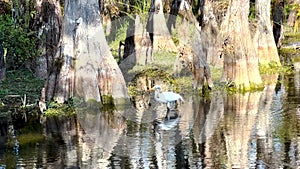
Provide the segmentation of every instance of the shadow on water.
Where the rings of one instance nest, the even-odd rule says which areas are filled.
[[[116,109],[104,108],[93,102],[86,103],[76,107],[77,115],[70,117],[47,117],[43,127],[33,124],[40,124],[39,118],[34,118],[29,125],[19,125],[22,120],[9,122],[6,116],[0,117],[1,130],[0,143],[0,168],[16,168],[20,166],[24,168],[164,168],[297,168],[300,164],[300,85],[300,71],[295,71],[295,73],[289,76],[280,75],[278,83],[266,85],[263,91],[241,94],[229,95],[220,91],[212,92],[207,99],[195,94],[184,95],[185,102],[169,112],[171,118],[166,118],[166,104],[158,103],[153,99],[153,93],[145,93],[140,97],[136,97],[136,103],[143,105],[137,109],[131,105],[119,106],[123,109]],[[14,144],[17,140],[19,144],[18,152],[15,151]],[[15,134],[8,130],[10,126],[14,126]],[[34,127],[38,130],[33,132]]]

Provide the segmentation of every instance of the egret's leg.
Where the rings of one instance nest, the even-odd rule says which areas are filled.
[[[170,109],[171,107],[171,102],[167,102],[167,108]]]
[[[165,118],[167,120],[171,119],[170,118],[169,111],[170,113],[170,109],[167,105],[167,112]]]
[[[169,110],[173,110],[177,108],[176,105],[177,104],[176,101],[171,101],[173,102],[169,102],[167,103],[167,107]]]

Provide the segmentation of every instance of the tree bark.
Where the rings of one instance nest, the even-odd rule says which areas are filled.
[[[249,7],[249,0],[232,0],[229,5],[226,16],[221,26],[221,32],[224,42],[224,50],[223,52],[224,60],[223,79],[228,82],[233,82],[236,88],[240,90],[249,90],[251,86],[253,87],[257,87],[262,84],[258,66],[258,59],[254,51],[255,51],[250,33],[248,21]]]
[[[200,6],[201,12],[201,14],[199,20],[198,20],[201,26],[201,40],[204,51],[204,57],[206,58],[207,62],[208,63],[214,66],[222,67],[223,65],[223,58],[221,57],[219,52],[221,48],[220,41],[218,41],[219,27],[219,26],[216,20],[216,16],[214,13],[213,2],[209,0],[203,0],[205,1],[200,3],[205,6]]]
[[[53,92],[53,98],[60,103],[65,101],[74,96],[82,98],[87,101],[87,100],[91,99],[105,103],[117,103],[125,101],[128,101],[129,95],[125,83],[125,81],[119,68],[110,51],[106,41],[99,13],[99,4],[97,0],[80,0],[78,1],[66,0],[64,8],[65,9],[63,25],[62,44],[61,52],[59,49],[58,52],[58,62],[57,75],[50,76],[48,84],[52,85],[54,79],[55,89]],[[114,100],[107,99],[109,98]]]
[[[271,0],[267,0],[263,1],[259,0],[256,0],[255,4],[256,12],[257,26],[256,30],[256,34],[254,38],[254,44],[256,47],[259,63],[263,65],[267,64],[273,61],[277,63],[277,65],[281,65],[277,49],[272,32],[272,26],[270,18],[271,14],[270,15],[271,5]]]
[[[296,10],[292,10],[289,15],[287,22],[287,26],[293,27],[295,23],[296,17]]]
[[[154,61],[153,58],[153,45],[151,42],[150,36],[149,35],[146,31],[143,24],[142,24],[140,16],[136,16],[136,18],[132,26],[129,26],[127,32],[127,36],[125,40],[124,53],[124,58],[130,57],[134,57],[136,59],[132,59],[136,62],[133,64],[141,65],[145,65]]]
[[[38,33],[39,41],[39,48],[42,52],[41,56],[37,58],[35,72],[37,77],[44,79],[46,79],[52,70],[53,68],[54,59],[57,50],[61,35],[62,25],[62,18],[60,2],[57,0],[37,0],[35,5],[37,13],[35,17],[34,29],[40,33]]]
[[[180,59],[184,61],[186,65],[189,65],[193,78],[193,88],[196,89],[199,87],[203,89],[204,82],[206,81],[209,87],[213,87],[213,84],[210,72],[210,68],[208,62],[208,58],[217,58],[215,54],[216,48],[215,50],[216,37],[218,33],[217,25],[214,25],[214,17],[212,13],[210,13],[211,7],[210,3],[207,3],[207,9],[205,13],[209,18],[203,23],[199,23],[196,18],[193,14],[190,5],[185,1],[181,1],[181,2],[174,0],[172,7],[173,15],[169,15],[168,26],[171,31],[173,27],[177,26],[179,42],[185,46],[179,50],[175,64],[175,74],[180,72],[187,66],[182,66]],[[176,18],[178,14],[182,15],[182,22],[176,24]],[[198,26],[202,24],[202,27]],[[203,27],[205,29],[200,29]]]
[[[194,38],[195,38],[192,43],[192,48],[193,58],[192,62],[193,64],[193,68],[192,72],[194,80],[193,81],[193,88],[197,90],[199,86],[202,90],[206,82],[209,88],[210,88],[214,87],[211,75],[210,70],[209,64],[207,63],[208,49],[210,47],[207,41],[205,32],[200,32],[200,33],[196,30]]]
[[[168,4],[170,11],[170,12],[167,22],[167,26],[170,33],[172,32],[172,28],[175,28],[176,24],[176,19],[179,11],[179,7],[180,3],[178,0],[173,0],[171,4],[168,0],[169,6]],[[165,3],[166,5],[166,2]]]

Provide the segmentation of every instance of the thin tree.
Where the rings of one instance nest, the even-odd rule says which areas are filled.
[[[5,79],[6,75],[6,67],[4,59],[4,47],[3,49],[1,38],[0,41],[0,81]]]

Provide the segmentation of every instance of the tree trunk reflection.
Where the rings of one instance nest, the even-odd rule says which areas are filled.
[[[154,101],[153,93],[146,93],[136,98],[137,110],[130,107],[121,107],[121,109],[112,109],[100,106],[95,102],[90,102],[77,106],[77,117],[71,118],[48,118],[46,125],[45,135],[49,141],[45,144],[41,143],[38,147],[37,163],[46,166],[60,168],[66,166],[71,167],[114,168],[246,168],[296,168],[299,164],[300,153],[299,148],[300,143],[299,134],[299,97],[298,88],[294,86],[298,80],[290,76],[283,79],[284,84],[266,84],[264,90],[259,92],[228,95],[224,92],[211,92],[209,97],[202,97],[196,93],[185,96],[185,102],[175,110],[171,109],[169,113],[178,115],[171,116],[170,119],[158,116],[166,112],[166,105]],[[270,78],[278,79],[276,75],[268,77],[270,82],[276,81]],[[293,76],[299,76],[297,70]]]
[[[260,162],[256,164],[258,168],[263,167],[267,167],[269,166],[272,159],[271,153],[272,151],[273,141],[272,136],[271,123],[270,118],[271,120],[271,111],[270,111],[273,99],[273,97],[275,93],[276,84],[274,83],[272,84],[266,85],[263,91],[262,95],[260,99],[259,108],[257,119],[256,131],[257,141],[257,161],[259,161]],[[275,81],[278,77],[278,74],[274,76],[269,76],[272,80],[268,79],[271,81]]]

